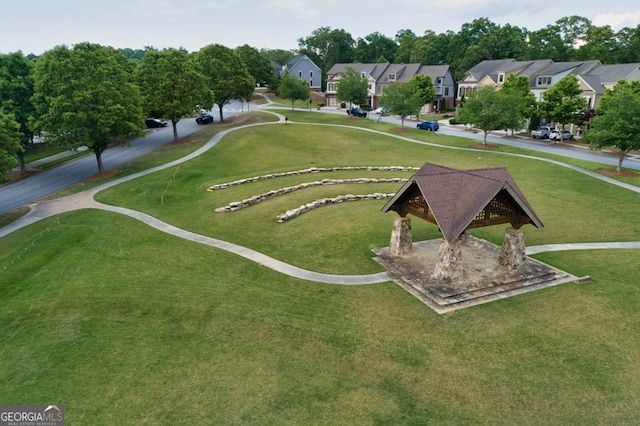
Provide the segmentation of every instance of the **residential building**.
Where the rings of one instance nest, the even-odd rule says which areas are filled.
[[[288,63],[278,69],[276,63],[274,67],[277,76],[280,77],[287,71],[292,75],[296,76],[300,80],[306,81],[312,91],[321,91],[322,75],[321,69],[306,55],[302,55],[294,58]]]
[[[594,109],[607,89],[612,89],[620,80],[624,80],[628,82],[640,81],[640,63],[600,65],[592,69],[588,73],[577,75],[579,84],[583,91],[583,97],[588,101],[589,109]]]
[[[367,105],[362,105],[374,109],[378,107],[379,100],[385,87],[392,83],[407,83],[416,75],[427,75],[431,77],[436,90],[436,100],[434,105],[425,105],[422,112],[430,112],[434,110],[443,110],[448,107],[454,107],[455,89],[455,83],[449,65],[423,65],[418,63],[406,64],[376,63],[340,63],[333,66],[327,73],[327,84],[325,94],[325,101],[328,106],[337,106],[341,103],[337,98],[337,92],[341,75],[346,72],[347,67],[352,67],[358,74],[367,79],[368,83]]]

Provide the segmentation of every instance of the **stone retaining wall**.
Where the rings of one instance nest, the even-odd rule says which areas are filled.
[[[274,197],[282,195],[306,188],[317,186],[344,184],[384,183],[398,183],[405,182],[409,179],[403,178],[357,178],[355,179],[325,179],[318,181],[308,182],[288,187],[272,190],[266,193],[255,195],[241,201],[235,201],[223,207],[217,208],[214,212],[221,213],[232,212],[243,208],[251,206]],[[364,198],[369,196],[360,196]]]
[[[360,195],[348,194],[330,198],[323,198],[301,206],[295,209],[290,210],[276,217],[277,221],[282,223],[287,221],[313,209],[324,206],[334,204],[351,201],[373,200],[384,199],[388,199],[393,197],[396,193],[372,193],[374,194]]]
[[[223,189],[233,186],[256,181],[288,176],[294,176],[306,174],[317,173],[341,171],[414,171],[414,172],[420,169],[416,167],[392,166],[352,166],[348,167],[336,167],[322,168],[314,167],[300,170],[278,173],[270,174],[247,178],[225,183],[213,185],[207,189],[211,191]]]

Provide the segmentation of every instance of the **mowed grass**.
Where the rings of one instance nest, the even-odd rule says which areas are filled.
[[[78,424],[635,424],[640,410],[640,339],[636,338],[640,320],[638,251],[624,250],[545,253],[537,258],[580,276],[591,275],[591,282],[567,284],[444,315],[436,314],[392,282],[366,286],[332,286],[289,278],[226,252],[166,235],[129,218],[103,211],[85,210],[49,218],[0,239],[0,401],[6,404],[58,403],[64,405],[68,423]],[[369,248],[387,245],[393,216],[379,212],[385,201],[362,201],[320,208],[284,224],[274,222],[277,213],[311,199],[337,193],[384,192],[400,185],[346,185],[306,189],[234,213],[216,214],[213,209],[228,202],[288,184],[328,177],[390,176],[390,172],[340,172],[263,181],[208,193],[208,185],[262,174],[316,166],[365,165],[420,165],[426,161],[462,168],[507,166],[547,227],[542,231],[528,228],[529,244],[576,241],[639,240],[638,195],[606,185],[571,171],[535,161],[432,148],[357,131],[293,125],[270,125],[233,132],[207,154],[173,169],[155,173],[99,194],[102,201],[140,209],[181,227],[248,246],[303,267],[334,273],[379,272]],[[435,238],[438,230],[413,218],[415,240]],[[502,226],[475,233],[493,240],[502,240]]]

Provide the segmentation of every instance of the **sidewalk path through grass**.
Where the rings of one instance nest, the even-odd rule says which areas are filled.
[[[225,130],[217,134],[199,149],[181,159],[112,181],[83,192],[53,200],[32,204],[30,212],[26,215],[0,230],[0,238],[26,226],[48,217],[67,212],[82,209],[100,209],[125,215],[138,220],[158,230],[178,237],[224,250],[238,255],[281,273],[300,279],[328,284],[351,285],[373,284],[392,281],[386,272],[364,275],[347,275],[327,274],[306,270],[283,262],[251,249],[221,240],[205,236],[178,228],[145,213],[125,208],[103,204],[94,200],[94,195],[103,190],[127,181],[161,170],[172,167],[196,157],[215,146],[224,136],[233,131],[251,126],[266,125],[275,125],[286,122],[281,114],[270,112],[280,117],[280,122],[253,124]],[[640,242],[599,242],[597,243],[569,243],[531,246],[526,249],[528,255],[551,251],[598,249],[640,249]],[[522,154],[498,153],[554,163],[618,186],[640,193],[640,188],[608,178],[578,167],[557,161]],[[450,147],[418,141],[408,138],[368,129],[346,126],[338,126],[358,129],[382,134],[411,142],[446,148],[478,151],[468,148]]]

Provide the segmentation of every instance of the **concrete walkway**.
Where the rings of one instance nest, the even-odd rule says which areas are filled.
[[[392,281],[386,272],[364,275],[347,275],[327,274],[306,270],[283,262],[251,249],[221,240],[205,236],[178,228],[145,213],[121,207],[106,205],[94,200],[94,195],[103,190],[154,172],[175,166],[198,156],[215,146],[224,136],[233,131],[253,126],[274,125],[285,123],[284,116],[275,112],[265,111],[280,117],[278,122],[253,124],[226,130],[219,133],[199,149],[181,159],[112,181],[83,192],[58,199],[31,204],[31,212],[0,230],[0,238],[38,221],[58,214],[81,209],[99,209],[121,214],[138,220],[156,229],[174,236],[227,251],[289,276],[310,281],[330,284],[351,285],[373,284]],[[532,246],[527,249],[528,255],[551,251],[598,249],[640,249],[640,242],[600,242],[596,243],[558,244]],[[618,186],[640,193],[640,188],[613,180],[577,167],[557,161],[519,154],[508,154],[527,158],[551,162],[577,171]],[[349,126],[336,126],[375,132],[413,142],[445,148],[460,149],[476,151],[472,149],[449,147],[416,141],[408,138],[376,131]],[[289,124],[297,124],[290,121]]]

